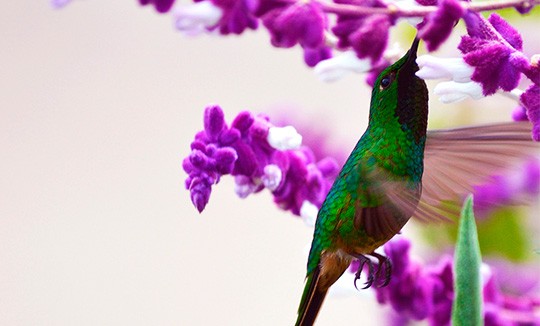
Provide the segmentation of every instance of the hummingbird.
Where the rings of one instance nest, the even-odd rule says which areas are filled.
[[[355,276],[355,287],[364,266],[369,267],[365,289],[374,283],[379,286],[385,286],[390,282],[392,265],[389,259],[374,251],[398,233],[412,216],[424,220],[451,220],[458,217],[460,205],[440,205],[441,203],[460,202],[471,192],[474,185],[484,181],[497,170],[504,169],[531,154],[538,144],[531,140],[531,122],[514,122],[441,130],[427,131],[428,109],[428,91],[425,81],[415,75],[419,68],[415,60],[420,39],[415,38],[410,49],[403,57],[379,74],[372,91],[368,127],[357,143],[332,186],[318,213],[308,260],[305,285],[298,311],[296,326],[313,325],[329,287],[338,280],[354,259],[359,260],[360,266]],[[375,258],[379,264],[374,265]]]

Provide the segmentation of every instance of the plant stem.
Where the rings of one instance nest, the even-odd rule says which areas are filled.
[[[384,8],[382,7],[374,7],[360,6],[349,4],[341,4],[326,2],[320,3],[325,12],[350,16],[357,16],[377,14],[393,15],[400,17],[423,17],[437,10],[438,6],[418,6],[406,8],[400,8],[396,4],[391,4]],[[466,10],[478,12],[508,8],[513,7],[528,8],[540,4],[540,0],[503,0],[501,1],[464,2],[460,2],[462,7]]]

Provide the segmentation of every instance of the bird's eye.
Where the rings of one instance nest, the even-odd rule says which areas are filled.
[[[391,77],[390,76],[386,76],[381,79],[381,83],[380,84],[382,88],[386,88],[390,85],[391,81]]]

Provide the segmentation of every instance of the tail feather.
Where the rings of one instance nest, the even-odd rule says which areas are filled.
[[[298,316],[295,326],[308,326],[313,325],[326,295],[328,288],[322,289],[319,282],[320,280],[320,268],[318,265],[313,272],[307,277],[306,282],[298,312]]]

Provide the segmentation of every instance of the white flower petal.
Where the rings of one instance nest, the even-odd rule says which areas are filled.
[[[235,183],[234,190],[237,195],[241,198],[245,198],[254,192],[257,188],[257,186],[253,183],[251,181],[247,176],[240,175],[236,175],[238,176],[235,176]]]
[[[320,62],[315,66],[314,71],[320,80],[324,82],[334,82],[340,79],[347,74],[351,72],[361,73],[369,71],[371,68],[371,64],[369,59],[359,59],[354,51],[347,51],[342,54]]]
[[[277,189],[281,182],[282,178],[282,172],[280,168],[276,165],[274,164],[269,164],[264,167],[264,174],[262,177],[262,181],[265,187],[271,191],[273,191]]]
[[[206,32],[206,28],[213,26],[219,22],[223,14],[223,10],[215,5],[210,1],[202,1],[189,5],[176,7],[173,11],[174,24],[177,29],[188,35],[197,35]]]
[[[300,209],[300,215],[304,221],[308,226],[313,227],[315,224],[318,212],[318,210],[317,206],[306,200],[302,203],[302,205]]]
[[[294,127],[290,126],[284,127],[271,127],[268,132],[267,139],[268,143],[274,148],[280,150],[285,150],[296,149],[300,147],[302,142],[302,136],[298,133]]]
[[[482,87],[479,83],[473,82],[462,83],[451,81],[446,82],[442,82],[436,85],[434,89],[434,94],[440,96],[439,100],[444,103],[451,103],[460,101],[470,97],[474,99],[479,99],[485,96],[482,94]]]
[[[471,77],[474,71],[474,68],[470,66],[461,58],[440,58],[429,55],[423,55],[418,57],[416,61],[421,69],[415,74],[422,79],[450,79],[454,81],[463,83],[471,81]]]

